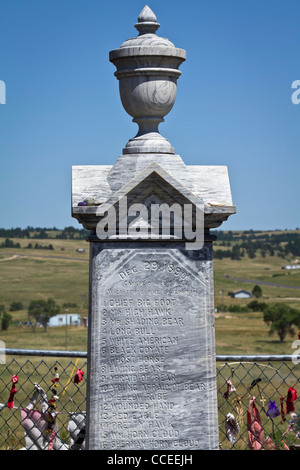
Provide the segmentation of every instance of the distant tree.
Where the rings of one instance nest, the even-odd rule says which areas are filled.
[[[1,304],[0,307],[0,321],[2,317],[2,316],[6,311],[5,305]]]
[[[63,304],[62,307],[63,308],[76,308],[78,307],[76,303],[71,302],[67,302]]]
[[[1,323],[1,329],[2,331],[6,331],[8,328],[10,324],[12,319],[12,315],[5,311],[3,315],[2,314]]]
[[[260,286],[256,285],[255,285],[252,291],[252,294],[257,298],[263,297],[262,296],[262,290]]]
[[[249,312],[249,310],[247,306],[239,305],[229,305],[228,307],[228,311],[234,313],[245,313]]]
[[[256,257],[256,253],[254,248],[252,247],[250,247],[247,251],[249,258],[253,259],[254,258]]]
[[[45,332],[47,329],[47,325],[51,317],[59,313],[60,307],[56,304],[54,299],[48,297],[48,301],[42,300],[32,300],[28,308],[28,313],[34,332],[38,322],[44,326]]]
[[[34,236],[34,238],[44,239],[48,238],[48,235],[46,231],[45,230],[47,229],[41,229],[39,233]]]
[[[215,259],[231,258],[232,254],[232,251],[230,249],[226,250],[221,249],[217,249],[216,251],[215,249],[214,255]]]
[[[1,325],[1,329],[2,331],[7,330],[11,322],[12,318],[12,317],[6,310],[4,305],[0,305],[0,313]]]
[[[258,300],[253,300],[247,304],[247,307],[253,311],[259,312],[263,312],[268,306],[268,304],[264,302],[258,302]]]
[[[294,330],[293,326],[300,327],[300,311],[282,303],[276,303],[278,304],[271,305],[264,310],[263,317],[264,321],[270,326],[270,334],[277,332],[281,343],[283,342],[287,334],[294,335]]]
[[[16,301],[15,301],[10,304],[10,309],[8,310],[12,311],[16,311],[23,310],[23,306],[22,302]]]
[[[231,259],[234,260],[240,260],[241,258],[241,252],[240,248],[238,244],[237,244],[233,246],[232,249]]]
[[[7,238],[6,238],[4,242],[1,244],[1,248],[14,248],[15,246],[13,241]]]

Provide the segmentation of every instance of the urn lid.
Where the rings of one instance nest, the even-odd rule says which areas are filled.
[[[121,48],[127,47],[146,46],[175,47],[173,43],[167,39],[157,36],[156,32],[160,25],[157,21],[157,17],[150,8],[146,5],[138,17],[138,22],[134,25],[139,33],[138,37],[129,39],[124,42],[121,46]]]
[[[156,32],[160,25],[157,21],[157,17],[147,4],[143,9],[138,17],[138,22],[134,25],[140,34],[136,37],[127,39],[126,41],[121,44],[120,48],[112,51],[110,51],[110,59],[113,63],[115,59],[128,56],[159,55],[165,55],[179,57],[183,62],[186,57],[186,50],[176,48],[174,44],[166,38],[161,37],[156,34]]]

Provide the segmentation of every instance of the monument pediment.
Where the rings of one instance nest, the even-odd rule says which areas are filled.
[[[127,232],[125,237],[119,236],[119,226],[126,227],[130,225],[131,231],[138,226],[140,230],[144,229],[144,234],[146,234],[148,228],[151,229],[154,218],[158,229],[158,222],[156,219],[162,212],[173,219],[170,223],[173,232],[175,227],[179,228],[183,226],[185,215],[185,227],[192,231],[196,226],[196,213],[199,221],[201,213],[201,224],[203,225],[204,212],[209,213],[213,210],[192,193],[165,170],[161,166],[156,163],[152,163],[144,169],[104,202],[95,201],[95,205],[89,206],[79,206],[80,217],[93,224],[95,230],[100,222],[113,212],[113,222],[115,225],[115,232],[106,238],[110,238],[128,239]],[[176,239],[184,237],[176,235]],[[138,213],[139,215],[138,219],[134,216]],[[152,210],[154,207],[155,215]],[[146,235],[143,238],[148,239]]]
[[[144,199],[154,194],[166,203],[192,204],[204,210],[205,228],[213,228],[218,226],[231,215],[235,213],[235,208],[232,203],[227,167],[223,166],[193,166],[183,165],[180,172],[176,167],[176,172],[171,166],[167,169],[156,162],[152,162],[139,171],[130,173],[134,176],[129,179],[127,171],[127,181],[117,190],[113,191],[110,184],[110,177],[114,170],[114,166],[74,166],[72,170],[72,215],[88,229],[95,230],[99,218],[97,214],[99,207],[105,205],[109,206],[117,204],[122,197],[128,197],[131,202],[142,203]],[[89,202],[84,203],[85,199]]]
[[[192,193],[183,185],[169,173],[165,170],[157,163],[152,163],[143,170],[109,198],[106,202],[106,204],[115,205],[121,198],[126,197],[136,203],[143,203],[145,199],[152,193],[154,193],[164,202],[170,204],[175,203],[186,204],[190,203],[202,210],[204,207],[204,201],[203,201]],[[208,205],[206,211],[210,211]]]

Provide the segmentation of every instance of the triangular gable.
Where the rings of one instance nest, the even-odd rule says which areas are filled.
[[[177,180],[159,165],[156,163],[152,163],[148,166],[115,193],[104,203],[106,207],[113,206],[119,202],[123,197],[128,195],[134,188],[142,182],[146,180],[149,176],[153,174],[157,174],[160,178],[164,180],[180,193],[181,193],[183,197],[189,200],[192,204],[198,208],[203,211],[205,205],[205,212],[209,208],[196,196],[192,193]]]
[[[132,238],[132,233],[136,238],[143,239],[163,239],[192,240],[195,235],[197,244],[195,242],[186,244],[190,249],[198,249],[202,247],[203,243],[203,233],[199,234],[199,230],[204,232],[204,214],[205,204],[180,183],[165,170],[156,163],[152,163],[133,178],[106,201],[97,208],[96,214],[99,219],[96,232],[99,237],[101,239],[125,239]],[[137,206],[141,207],[145,213],[146,209],[143,201],[137,201],[131,196],[136,188],[138,195],[144,195],[144,191],[140,187],[144,182],[146,186],[149,179],[153,187],[160,182],[165,183],[168,189],[175,190],[176,196],[179,194],[184,202],[178,203],[164,204],[169,208],[163,216],[163,224],[169,232],[161,234],[159,225],[162,219],[159,219],[161,206],[156,205],[155,224],[152,225],[147,222],[147,215],[139,217],[139,221],[128,224],[128,213],[127,198],[131,199],[130,207]],[[112,232],[109,230],[105,233],[105,224],[113,228]],[[177,197],[168,193],[169,199],[176,201]],[[125,200],[125,210],[117,210]],[[170,222],[171,212],[173,215],[173,226]],[[118,223],[117,218],[119,222],[126,219],[126,223],[122,224]],[[100,220],[101,216],[105,218],[105,223]],[[139,232],[136,228],[143,229],[143,233]],[[153,225],[155,226],[154,235],[152,231]],[[169,215],[169,226],[166,222]],[[155,178],[154,182],[152,179],[153,175]],[[153,221],[151,212],[151,223]],[[129,233],[129,229],[133,230]],[[151,233],[149,237],[149,229]],[[97,233],[101,232],[101,236]]]

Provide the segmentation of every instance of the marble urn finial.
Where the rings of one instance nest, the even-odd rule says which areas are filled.
[[[123,150],[123,154],[147,154],[151,153],[174,154],[174,149],[168,140],[161,135],[158,130],[159,124],[164,121],[164,117],[170,112],[175,102],[177,87],[177,80],[181,74],[179,67],[186,57],[185,50],[176,48],[172,42],[165,38],[160,37],[155,33],[160,26],[155,15],[150,8],[146,5],[141,12],[135,27],[139,33],[137,37],[126,40],[119,48],[110,52],[109,59],[116,67],[115,75],[119,82],[119,89],[122,104],[127,113],[133,118],[133,122],[137,123],[139,127],[137,135],[129,141]]]
[[[139,32],[141,34],[151,33],[155,33],[160,26],[159,22],[158,24],[157,22],[157,18],[156,16],[150,8],[146,5],[141,12],[138,18],[138,22],[139,23],[135,24],[135,27]]]

